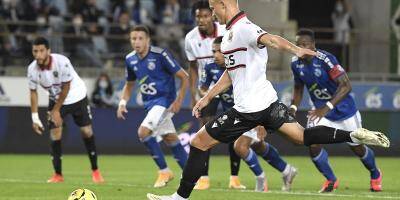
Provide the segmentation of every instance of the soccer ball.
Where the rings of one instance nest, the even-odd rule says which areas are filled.
[[[74,191],[73,191],[68,198],[68,200],[97,200],[97,198],[95,194],[91,191],[87,189],[78,189]]]

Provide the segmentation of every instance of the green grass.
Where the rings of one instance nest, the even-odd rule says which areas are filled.
[[[175,173],[176,177],[168,186],[162,189],[153,189],[152,185],[156,177],[156,168],[149,156],[101,156],[99,162],[100,168],[107,183],[100,185],[92,184],[90,174],[88,158],[82,155],[64,155],[63,160],[63,171],[66,182],[59,184],[49,184],[45,182],[52,172],[50,157],[45,155],[0,155],[0,199],[25,200],[65,200],[71,191],[77,188],[86,188],[95,192],[100,200],[144,200],[146,193],[150,192],[158,194],[171,194],[176,190],[181,172],[174,160],[168,157],[168,163]],[[263,167],[267,175],[270,191],[269,193],[258,193],[252,192],[254,185],[254,177],[244,162],[241,163],[240,177],[243,184],[247,186],[249,190],[241,191],[227,189],[229,175],[230,171],[228,157],[214,156],[211,161],[210,167],[211,189],[207,191],[196,191],[192,193],[192,200],[209,200],[286,199],[396,199],[400,199],[400,160],[396,158],[377,158],[377,163],[384,173],[384,191],[380,193],[369,193],[369,174],[363,167],[360,161],[354,157],[331,157],[331,163],[340,181],[340,189],[330,195],[324,195],[316,193],[324,179],[317,171],[308,157],[286,157],[287,161],[299,168],[299,174],[294,183],[292,192],[288,193],[280,192],[281,182],[281,177],[279,173],[263,162]]]

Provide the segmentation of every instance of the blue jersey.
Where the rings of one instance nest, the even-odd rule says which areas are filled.
[[[293,57],[291,66],[294,76],[294,82],[304,84],[307,88],[314,106],[318,108],[325,106],[327,101],[331,100],[336,91],[338,86],[335,80],[337,78],[346,73],[345,72],[338,62],[335,56],[325,51],[318,50],[316,55],[310,62]],[[355,102],[352,96],[348,94],[345,98],[336,105],[334,109],[329,112],[325,117],[330,120],[335,121],[344,120],[354,115],[357,111]]]
[[[200,85],[208,88],[212,83],[216,83],[222,75],[226,69],[219,66],[215,63],[210,63],[205,65],[204,71],[205,75],[204,76],[200,81]],[[226,110],[234,106],[233,91],[232,85],[228,90],[218,95],[220,96],[223,109],[224,110]]]
[[[150,110],[153,106],[158,105],[168,108],[175,99],[176,97],[175,75],[181,68],[174,58],[164,49],[152,46],[146,56],[141,59],[134,51],[127,55],[125,60],[126,68],[126,81],[133,81],[138,80],[140,90],[146,111]]]

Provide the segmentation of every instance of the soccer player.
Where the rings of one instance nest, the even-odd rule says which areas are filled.
[[[235,102],[235,106],[229,110],[219,115],[200,129],[192,140],[188,160],[183,171],[182,178],[177,192],[170,196],[160,196],[152,194],[146,194],[149,200],[175,200],[188,199],[196,182],[202,173],[207,156],[207,150],[221,142],[226,143],[234,141],[245,132],[259,125],[263,126],[268,130],[278,130],[291,141],[297,144],[303,144],[307,146],[314,144],[353,142],[389,147],[390,143],[384,134],[363,129],[358,129],[353,132],[322,126],[305,129],[289,114],[289,110],[283,103],[279,102],[276,92],[266,77],[266,66],[268,55],[266,47],[270,47],[279,50],[291,53],[301,58],[316,56],[316,52],[296,46],[280,36],[267,33],[249,20],[244,12],[240,11],[237,0],[209,0],[211,9],[221,24],[226,24],[227,31],[224,35],[221,45],[221,50],[225,58],[226,70],[219,80],[207,94],[199,100],[193,109],[193,115],[199,117],[201,111],[210,101],[214,97],[224,91],[232,85]]]
[[[316,48],[315,43],[314,31],[307,29],[301,29],[297,34],[296,43],[299,47],[306,48],[318,53],[315,57],[304,59],[293,57],[291,67],[294,77],[294,94],[290,110],[294,115],[301,102],[303,95],[304,86],[306,86],[312,101],[316,109],[309,112],[310,118],[310,127],[321,125],[325,126],[338,128],[349,131],[353,131],[358,128],[362,127],[360,114],[356,107],[354,99],[350,94],[352,88],[348,77],[336,58],[330,53]],[[327,179],[319,192],[331,192],[338,187],[339,182],[332,170],[328,161],[328,154],[324,148],[320,145],[311,145],[309,148],[310,155],[316,167]],[[370,173],[370,190],[377,192],[382,190],[382,174],[375,164],[375,158],[373,150],[362,144],[354,143],[348,143],[352,151],[359,157],[361,161]]]
[[[196,22],[198,26],[194,28],[185,36],[185,50],[187,58],[189,61],[189,67],[191,99],[192,108],[202,95],[199,89],[200,81],[204,79],[205,72],[204,69],[205,65],[214,62],[212,51],[212,43],[217,36],[222,36],[225,31],[225,26],[222,26],[218,23],[214,22],[208,1],[202,0],[196,2],[193,8]],[[233,143],[229,143],[228,147],[230,159],[231,176],[230,177],[229,188],[238,189],[243,189],[246,187],[241,184],[238,176],[240,165],[240,157],[235,152],[233,148]],[[200,127],[213,118],[216,114],[219,102],[219,97],[213,98],[208,106],[202,110],[202,114],[199,119]],[[210,155],[208,155],[205,170],[194,188],[200,190],[204,190],[210,188],[210,180],[208,176],[209,164],[209,159]],[[210,150],[207,153],[210,154]]]
[[[257,154],[260,156],[273,167],[282,173],[283,182],[282,191],[289,191],[293,180],[297,173],[297,169],[285,162],[280,156],[275,147],[268,143],[264,142],[264,140],[266,133],[265,129],[260,126],[245,133],[236,140],[234,144],[234,150],[250,167],[256,177],[256,184],[255,191],[267,191],[268,189],[267,183],[265,180],[265,176],[257,158]],[[221,52],[220,47],[223,37],[219,36],[214,41],[212,47],[215,62],[205,65],[205,76],[201,81],[201,92],[205,94],[202,95],[205,96],[211,84],[217,82],[225,70],[225,65],[224,56]],[[226,111],[234,106],[234,102],[232,90],[230,86],[229,89],[220,94],[220,102],[224,111]]]
[[[28,73],[33,129],[38,135],[43,135],[44,127],[38,115],[38,96],[37,89],[39,84],[49,93],[48,122],[50,131],[51,147],[51,152],[53,167],[56,173],[46,182],[53,183],[57,183],[65,181],[62,174],[62,163],[61,159],[62,153],[61,147],[62,129],[63,120],[69,115],[73,117],[75,124],[79,126],[86,149],[88,153],[91,165],[93,182],[98,183],[105,182],[98,168],[97,161],[97,154],[93,132],[91,124],[92,117],[87,97],[87,90],[85,84],[75,71],[69,59],[63,55],[52,53],[49,47],[49,43],[44,37],[38,37],[33,41],[32,50],[33,56],[35,60],[28,66]]]
[[[175,158],[181,168],[185,166],[188,155],[181,144],[176,132],[172,119],[172,115],[179,112],[188,86],[188,75],[180,66],[172,56],[164,49],[150,45],[150,34],[148,28],[144,26],[135,26],[130,33],[130,41],[133,51],[126,56],[126,82],[122,91],[122,95],[117,112],[117,117],[125,120],[124,113],[128,112],[126,106],[131,96],[131,92],[137,79],[140,86],[140,90],[147,115],[141,124],[138,129],[138,136],[141,142],[146,146],[159,169],[159,174],[154,186],[156,188],[163,187],[175,177],[172,172],[168,167],[164,155],[156,138],[157,136],[161,136],[164,142],[170,147]],[[175,77],[180,78],[181,85],[178,96],[176,93]]]

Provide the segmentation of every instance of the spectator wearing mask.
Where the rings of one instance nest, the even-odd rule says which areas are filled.
[[[116,95],[114,95],[114,93],[112,83],[108,75],[104,73],[102,73],[98,78],[96,82],[95,88],[92,94],[92,103],[97,107],[106,108],[113,107],[118,104],[118,99]]]

